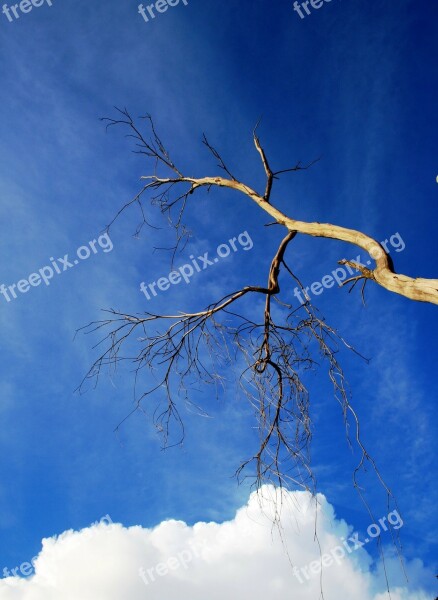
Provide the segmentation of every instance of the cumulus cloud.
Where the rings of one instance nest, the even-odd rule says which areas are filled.
[[[264,486],[259,495],[252,493],[247,505],[238,510],[233,520],[223,523],[199,522],[190,527],[182,521],[168,520],[151,529],[135,526],[127,528],[119,524],[100,523],[77,532],[67,531],[57,537],[43,540],[42,549],[35,562],[35,574],[28,578],[9,577],[0,581],[0,600],[119,600],[125,598],[132,600],[222,600],[226,598],[241,598],[283,600],[319,600],[321,581],[319,571],[321,555],[326,557],[322,577],[322,583],[325,600],[337,600],[341,597],[359,600],[387,600],[386,586],[381,567],[376,569],[365,545],[354,549],[353,530],[345,521],[337,518],[332,507],[321,494],[317,503],[305,491],[283,492],[271,486]],[[392,600],[430,600],[430,596],[419,587],[426,577],[433,579],[418,559],[407,565],[412,574],[411,585],[400,584],[400,563],[389,556],[386,566],[390,582],[394,582]],[[397,514],[387,518],[397,528],[403,524]],[[316,522],[319,544],[314,538]],[[280,526],[272,525],[279,520]]]

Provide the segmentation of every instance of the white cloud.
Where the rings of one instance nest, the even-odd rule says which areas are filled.
[[[118,600],[125,598],[132,600],[220,600],[238,597],[260,600],[270,597],[274,600],[317,600],[320,596],[320,575],[312,575],[309,580],[300,572],[301,583],[293,573],[292,565],[302,567],[319,558],[318,544],[314,541],[315,519],[315,503],[306,492],[280,492],[271,486],[264,486],[261,495],[252,494],[247,505],[238,510],[234,519],[220,524],[199,522],[192,527],[180,521],[167,520],[151,530],[137,526],[126,528],[119,524],[98,524],[78,532],[68,531],[58,537],[43,540],[43,547],[35,563],[35,575],[26,579],[11,577],[0,581],[0,599],[5,600]],[[323,570],[323,587],[325,600],[337,600],[342,597],[358,600],[386,600],[385,581],[379,568],[373,569],[371,558],[363,546]],[[330,552],[353,533],[345,521],[337,519],[332,506],[319,494],[316,524],[322,553]],[[427,572],[419,559],[412,562],[413,584],[408,591],[406,584],[400,586],[400,563],[389,557],[386,567],[390,579],[396,587],[391,600],[428,600],[425,592],[412,589],[433,575]],[[281,518],[281,528],[272,525],[277,517]],[[143,580],[138,572],[143,567]]]

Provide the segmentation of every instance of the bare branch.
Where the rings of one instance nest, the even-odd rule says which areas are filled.
[[[244,477],[252,466],[256,487],[269,480],[280,486],[290,483],[316,493],[316,480],[312,470],[309,450],[313,431],[310,415],[310,399],[306,384],[307,372],[324,365],[336,399],[341,409],[348,443],[359,448],[360,458],[353,474],[353,484],[369,510],[359,480],[359,474],[370,465],[387,495],[388,504],[395,500],[362,440],[358,417],[350,401],[350,394],[340,362],[341,350],[352,351],[365,360],[320,314],[312,304],[301,282],[286,262],[285,256],[291,242],[298,234],[333,239],[353,244],[365,250],[376,263],[373,270],[353,261],[341,260],[339,264],[353,267],[359,273],[341,284],[351,284],[350,293],[361,280],[363,303],[366,282],[373,281],[390,291],[414,300],[438,304],[438,280],[407,277],[396,273],[391,258],[378,242],[362,232],[326,223],[297,221],[272,205],[273,183],[281,174],[309,169],[317,160],[303,166],[300,160],[293,168],[274,171],[257,134],[258,124],[253,131],[253,140],[265,172],[266,182],[263,195],[234,177],[221,156],[204,135],[203,143],[218,161],[218,167],[229,177],[215,176],[193,177],[184,175],[175,165],[156,131],[150,115],[143,117],[151,132],[151,141],[147,140],[126,110],[117,109],[122,118],[105,120],[108,127],[120,124],[129,128],[128,137],[135,139],[135,152],[153,160],[154,170],[141,178],[145,183],[137,195],[120,209],[108,227],[130,206],[138,205],[143,216],[138,231],[148,223],[142,201],[149,194],[152,207],[158,207],[177,234],[172,259],[189,234],[184,218],[188,204],[199,190],[215,187],[231,189],[249,198],[274,220],[266,226],[281,225],[286,231],[269,266],[266,286],[246,285],[196,312],[172,314],[145,313],[138,316],[112,309],[106,311],[108,317],[84,327],[86,333],[106,332],[98,345],[100,354],[86,375],[79,389],[89,380],[96,382],[105,367],[116,369],[120,361],[127,361],[135,367],[135,405],[132,412],[140,410],[151,417],[166,447],[184,440],[184,427],[180,412],[181,401],[206,416],[204,408],[193,403],[192,392],[200,384],[223,386],[227,368],[243,357],[246,366],[240,376],[240,385],[254,410],[259,438],[258,444],[251,456],[240,465],[236,472],[238,478]],[[299,286],[306,302],[295,308],[281,296],[280,280],[283,276]],[[257,317],[257,302],[252,303],[250,316],[246,314],[242,299],[249,296],[265,300]],[[172,442],[172,424],[179,426],[180,436]],[[145,368],[148,375],[148,386],[141,380]],[[349,436],[352,424],[354,435]]]
[[[219,161],[218,166],[222,169],[230,176],[232,180],[236,180],[227,167],[218,151],[210,144],[204,132],[203,137],[203,142],[204,144],[218,161]]]
[[[264,151],[262,147],[259,139],[256,133],[259,124],[257,124],[253,132],[253,138],[255,146],[257,150],[260,155],[264,168],[267,180],[266,185],[265,192],[263,197],[265,201],[269,203],[272,187],[274,176],[274,174],[270,168],[268,160]]]

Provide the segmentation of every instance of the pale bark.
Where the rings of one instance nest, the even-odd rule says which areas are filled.
[[[367,252],[376,264],[374,269],[361,268],[360,265],[355,265],[361,272],[364,279],[371,279],[386,289],[390,291],[416,301],[438,304],[438,279],[414,278],[394,272],[390,258],[379,242],[360,231],[326,223],[298,221],[284,214],[269,202],[269,195],[271,187],[269,180],[264,197],[248,186],[236,180],[219,177],[206,177],[200,178],[180,177],[173,179],[161,179],[155,176],[147,176],[142,179],[149,179],[162,185],[185,182],[191,184],[191,192],[200,187],[211,186],[226,187],[240,192],[246,195],[255,202],[279,224],[283,225],[292,231],[316,237],[330,238],[354,244]]]
[[[312,165],[302,166],[300,162],[294,167],[278,171],[273,171],[258,137],[256,127],[253,133],[254,145],[260,157],[266,176],[266,184],[263,196],[250,187],[235,178],[216,149],[212,146],[204,135],[203,142],[218,161],[218,166],[229,177],[206,177],[200,178],[186,177],[175,165],[157,133],[150,114],[143,118],[149,121],[153,137],[151,142],[146,139],[136,125],[127,110],[117,109],[122,118],[118,119],[105,118],[108,126],[123,124],[129,127],[132,133],[128,136],[136,140],[137,153],[152,158],[156,166],[160,165],[173,172],[175,176],[168,178],[160,178],[156,174],[142,177],[148,182],[136,196],[120,210],[116,217],[126,208],[135,203],[140,203],[140,198],[145,191],[159,190],[159,197],[162,211],[168,213],[181,201],[180,213],[175,228],[179,229],[188,197],[199,188],[224,187],[243,193],[274,219],[276,223],[284,226],[291,232],[295,232],[316,237],[329,238],[353,244],[365,250],[375,262],[375,267],[370,269],[356,263],[343,260],[339,264],[350,264],[361,274],[347,281],[363,279],[365,283],[371,279],[387,290],[416,301],[438,304],[438,279],[415,278],[395,273],[391,258],[379,242],[360,231],[326,223],[300,221],[287,216],[271,204],[271,194],[274,181],[281,174],[306,169]],[[168,196],[169,189],[184,183],[190,185],[189,190],[170,202]],[[143,214],[143,225],[148,224]]]

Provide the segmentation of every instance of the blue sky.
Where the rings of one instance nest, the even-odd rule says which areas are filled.
[[[121,130],[106,131],[98,117],[114,116],[114,106],[126,106],[134,116],[150,112],[164,141],[183,168],[194,175],[216,175],[217,168],[200,143],[204,131],[244,182],[263,187],[263,174],[250,134],[261,116],[259,134],[272,162],[278,169],[322,157],[309,171],[285,176],[274,190],[273,203],[298,219],[332,222],[361,230],[382,241],[398,231],[406,248],[391,252],[397,271],[413,276],[436,277],[437,235],[436,95],[438,88],[437,6],[428,1],[368,2],[333,0],[301,20],[289,2],[190,0],[146,23],[137,12],[137,3],[56,0],[10,22],[0,13],[0,152],[0,283],[11,284],[98,237],[120,206],[139,190],[139,177],[150,172],[147,161],[131,153],[131,146]],[[194,234],[179,261],[213,249],[246,229],[255,244],[249,252],[239,251],[210,270],[148,302],[139,290],[140,281],[153,281],[169,272],[169,255],[152,251],[171,239],[159,214],[150,209],[150,220],[164,229],[144,229],[139,239],[133,237],[139,215],[128,211],[111,229],[112,251],[100,251],[75,267],[8,303],[0,296],[1,357],[0,410],[0,567],[17,565],[40,552],[42,538],[85,527],[107,514],[121,524],[151,526],[167,518],[195,521],[229,519],[248,499],[248,485],[238,486],[232,476],[239,463],[253,451],[252,414],[236,393],[233,377],[217,402],[208,388],[194,393],[214,418],[205,418],[182,411],[187,426],[185,446],[164,451],[149,421],[139,414],[126,421],[117,436],[112,431],[132,407],[132,376],[127,368],[103,377],[98,387],[80,395],[74,392],[95,356],[90,337],[73,335],[78,328],[99,317],[101,308],[114,307],[129,311],[200,308],[243,283],[264,284],[270,260],[282,236],[250,201],[224,191],[201,199],[190,224]],[[433,568],[436,494],[433,470],[436,388],[436,309],[368,286],[367,307],[362,306],[359,293],[348,294],[346,288],[325,290],[318,303],[325,315],[364,355],[372,358],[370,366],[346,354],[344,364],[367,442],[406,517],[402,538],[406,554]],[[320,488],[339,516],[359,530],[370,520],[350,482],[356,456],[350,456],[343,432],[341,414],[324,381],[314,381],[314,442],[312,456]],[[298,274],[307,286],[332,271],[341,257],[355,258],[359,250],[332,241],[297,238],[288,252]],[[368,497],[379,512],[383,499],[374,480],[369,479]]]

